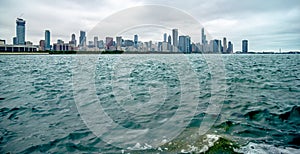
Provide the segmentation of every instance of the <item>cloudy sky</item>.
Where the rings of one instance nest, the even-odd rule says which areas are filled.
[[[77,0],[1,0],[0,11],[0,39],[5,39],[8,43],[12,43],[12,37],[15,36],[15,21],[17,17],[22,16],[26,21],[26,39],[38,44],[39,40],[44,39],[44,30],[48,28],[51,32],[51,41],[55,43],[58,38],[69,42],[71,33],[76,33],[77,40],[78,38],[80,29],[89,32],[99,25],[103,20],[108,19],[121,11],[127,10],[133,7],[151,4],[161,5],[170,7],[190,16],[204,26],[207,32],[212,38],[219,39],[226,37],[234,43],[235,50],[241,50],[241,39],[249,39],[249,47],[251,51],[274,50],[278,51],[281,47],[283,51],[292,50],[300,50],[300,0],[267,0],[263,1],[259,0],[192,0],[166,0],[162,2],[161,0],[88,0],[90,1]],[[168,13],[155,10],[149,10],[154,14],[135,12],[140,15],[138,18],[129,15],[119,20],[119,23],[110,23],[112,24],[135,23],[137,20],[139,24],[145,19],[157,17],[157,26],[149,28],[149,26],[128,29],[124,29],[122,34],[126,38],[135,33],[139,34],[139,39],[143,41],[147,41],[151,40],[158,41],[162,39],[163,32],[172,33],[165,27],[159,27],[160,20],[165,23],[167,22],[171,23],[176,20],[184,21],[185,16],[175,16],[161,19],[162,13],[166,14]],[[200,29],[192,29],[189,31],[184,31],[184,34],[191,35],[193,42],[199,42],[200,38],[196,32],[200,33]],[[173,28],[178,28],[176,24]],[[133,35],[132,37],[127,39],[133,39]]]

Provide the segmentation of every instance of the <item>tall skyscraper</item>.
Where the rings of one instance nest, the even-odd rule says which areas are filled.
[[[134,46],[137,47],[138,47],[138,35],[134,35]]]
[[[121,50],[122,38],[121,36],[117,37],[116,38],[116,46],[117,50]]]
[[[201,31],[201,37],[202,45],[208,44],[207,43],[207,42],[204,28],[202,28]]]
[[[17,18],[16,23],[17,24],[16,27],[16,36],[17,40],[16,40],[18,45],[25,45],[25,24],[26,24],[25,20],[21,19],[22,18]]]
[[[71,37],[71,41],[68,43],[74,47],[76,47],[77,43],[76,39],[76,35],[74,34],[72,34]]]
[[[223,39],[223,51],[221,52],[226,53],[227,51],[227,40],[225,36]]]
[[[172,51],[175,51],[177,49],[178,45],[178,29],[174,29],[172,30],[173,40],[173,45],[175,50]]]
[[[213,41],[212,39],[212,48],[214,53],[218,53],[221,52],[221,40],[214,39]]]
[[[168,42],[171,46],[171,35],[169,35],[168,38]]]
[[[167,33],[164,33],[163,37],[164,41],[162,42],[167,42]]]
[[[85,47],[86,45],[86,32],[84,31],[80,31],[79,44],[80,47]]]
[[[171,35],[169,35],[168,38],[168,50],[171,51]]]
[[[71,41],[76,41],[76,36],[77,35],[73,34],[71,36]]]
[[[98,40],[99,47],[100,49],[104,49],[105,45],[104,47],[104,42],[105,41],[101,40],[99,42]]]
[[[248,40],[242,40],[242,51],[243,53],[247,53],[248,51]]]
[[[233,45],[231,41],[228,42],[228,47],[227,52],[229,53],[233,53]]]
[[[49,30],[45,30],[45,50],[48,51],[49,51],[51,47],[50,46],[50,31]]]
[[[186,53],[190,53],[191,49],[190,51],[191,41],[191,40],[189,36],[179,36],[179,43],[178,47],[180,51]]]
[[[112,45],[113,47],[113,38],[111,37],[106,37],[106,49],[109,50]]]
[[[149,41],[148,47],[149,47],[148,51],[153,51],[152,48],[153,50],[152,41]]]
[[[99,44],[98,43],[98,37],[96,36],[94,36],[94,40],[93,44],[94,42],[94,47],[98,48]]]

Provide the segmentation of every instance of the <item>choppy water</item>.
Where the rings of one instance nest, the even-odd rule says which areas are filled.
[[[209,54],[206,58],[201,55],[57,55],[36,55],[20,56],[1,55],[0,62],[0,153],[71,153],[120,153],[124,152],[137,153],[159,153],[202,152],[218,148],[217,152],[235,147],[235,152],[248,153],[300,153],[300,55],[221,55],[221,60]],[[223,96],[216,98],[218,103],[215,107],[220,109],[220,114],[212,114],[211,121],[213,127],[202,136],[198,136],[198,130],[205,118],[211,111],[206,110],[212,102],[211,98],[219,94]],[[96,116],[104,118],[89,122],[96,123],[95,127],[90,125],[86,118]],[[102,111],[98,113],[91,108],[96,104],[102,106]],[[93,132],[93,127],[100,131],[101,137],[96,137],[97,133]],[[217,72],[225,73],[214,75],[213,69],[217,67]],[[119,126],[115,128],[105,125],[113,123]],[[209,64],[208,59],[216,59],[213,64]],[[230,143],[217,146],[223,140]],[[149,141],[144,143],[135,143],[136,140]]]

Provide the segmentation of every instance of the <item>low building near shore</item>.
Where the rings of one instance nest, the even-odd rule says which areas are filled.
[[[0,44],[0,52],[35,52],[39,51],[37,46],[31,45],[12,45],[4,44]]]

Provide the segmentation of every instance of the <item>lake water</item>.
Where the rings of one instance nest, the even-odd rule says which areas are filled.
[[[219,153],[227,152],[254,153],[300,153],[300,55],[158,55],[125,55],[0,55],[0,153],[171,153],[205,152]]]

